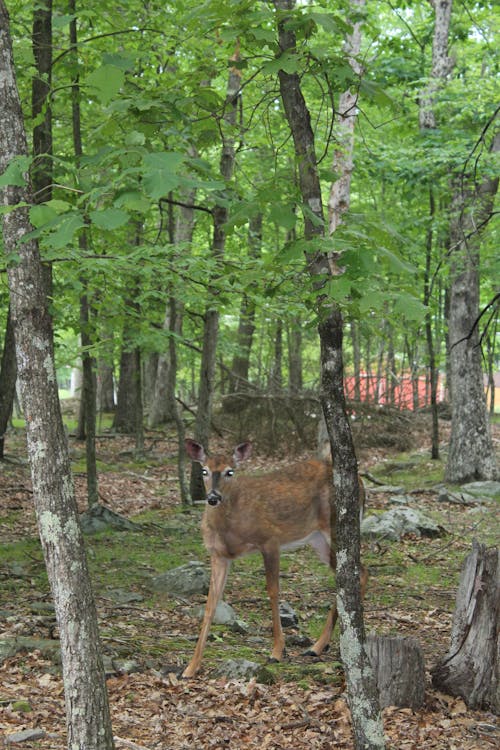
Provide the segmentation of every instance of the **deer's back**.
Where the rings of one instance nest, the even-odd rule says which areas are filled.
[[[320,530],[328,534],[330,525],[330,496],[333,491],[332,483],[331,466],[321,461],[311,460],[294,464],[278,471],[262,475],[245,475],[236,477],[224,485],[222,502],[215,509],[207,506],[202,526],[205,543],[208,549],[230,557],[235,557],[261,548],[273,540],[284,546],[304,539],[315,531]]]

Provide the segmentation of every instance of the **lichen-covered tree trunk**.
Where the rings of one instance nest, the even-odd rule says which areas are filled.
[[[355,750],[379,750],[385,747],[382,722],[375,680],[365,647],[365,637],[360,586],[360,569],[359,490],[357,464],[349,421],[346,412],[343,385],[343,370],[342,347],[343,322],[340,309],[322,298],[320,282],[316,283],[318,294],[319,334],[321,346],[321,399],[335,466],[334,478],[336,523],[334,532],[337,552],[337,603],[341,634],[341,655],[345,669],[349,703],[351,710]],[[313,132],[308,109],[301,88],[299,74],[279,70],[280,92],[293,140],[298,164],[300,189],[304,206],[305,239],[313,240],[324,235],[324,219]],[[280,51],[288,55],[296,53],[296,41],[289,15],[294,5],[293,0],[275,0]],[[319,250],[308,253],[307,260],[312,278],[332,271],[325,253]]]
[[[18,257],[8,262],[8,274],[22,403],[27,427],[27,437],[35,506],[41,542],[59,626],[68,727],[68,749],[111,750],[113,741],[97,623],[97,617],[79,522],[67,444],[59,404],[54,360],[52,326],[44,284],[43,270],[36,240],[21,241],[30,230],[27,206],[9,211],[2,219],[5,254]],[[19,97],[15,77],[7,11],[4,2],[0,0],[0,168],[1,174],[13,158],[27,155],[27,146]],[[31,201],[30,187],[10,187],[0,190],[1,204],[11,206]]]

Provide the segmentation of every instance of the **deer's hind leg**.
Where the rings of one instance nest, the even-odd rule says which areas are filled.
[[[278,662],[282,660],[285,648],[285,640],[282,628],[279,610],[279,580],[280,558],[280,550],[279,545],[274,544],[261,550],[263,556],[265,569],[267,590],[271,606],[273,634],[273,648],[270,659]]]
[[[337,611],[336,598],[334,595],[334,603],[330,609],[322,631],[317,641],[306,651],[306,655],[313,656],[319,656],[326,650],[329,645],[334,627],[337,620]],[[322,561],[331,567],[332,571],[335,571],[335,551],[332,549],[325,532],[318,531],[309,538],[309,543],[314,549]]]

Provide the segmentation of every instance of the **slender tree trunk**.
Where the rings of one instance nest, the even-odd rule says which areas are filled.
[[[20,241],[31,229],[27,207],[7,212],[3,218],[3,237],[6,252],[18,255],[18,263],[8,265],[8,275],[23,409],[26,419],[28,448],[33,488],[33,496],[40,536],[59,628],[66,704],[69,749],[112,750],[113,741],[96,612],[87,566],[83,539],[80,528],[67,445],[58,398],[53,346],[52,324],[47,303],[46,288],[38,246],[35,240]],[[7,10],[0,0],[0,118],[0,174],[14,157],[28,154],[20,101],[15,80]],[[11,187],[0,189],[1,205],[31,204],[31,187]]]
[[[150,405],[148,423],[149,427],[155,427],[171,419],[176,420],[176,414],[169,409],[176,403],[171,398],[171,394],[175,389],[176,372],[172,365],[171,358],[172,348],[170,343],[176,344],[169,336],[167,351],[159,353],[157,366],[153,399]],[[184,253],[184,246],[192,241],[193,233],[195,224],[194,219],[194,209],[190,207],[194,202],[196,193],[192,190],[186,197],[187,207],[179,207],[174,226],[174,221],[169,222],[169,242],[183,248],[179,251]],[[170,298],[166,306],[163,326],[165,331],[170,331],[174,332],[171,326],[171,318],[172,302]],[[179,302],[176,307],[175,322],[175,328],[181,330],[183,305]],[[197,153],[193,151],[193,156]]]
[[[292,394],[299,394],[303,388],[302,361],[302,332],[300,316],[295,316],[288,331],[288,350],[289,372],[289,389]]]
[[[271,392],[278,393],[282,391],[282,371],[283,349],[283,324],[281,319],[277,319],[275,324],[274,335],[273,359],[269,377],[269,389]]]
[[[196,440],[206,447],[209,440],[216,365],[216,358],[219,324],[219,314],[213,299],[206,309],[204,317],[204,326],[200,372],[197,414],[194,431]],[[220,163],[220,174],[227,184],[233,177],[235,153],[233,130],[236,124],[237,105],[240,94],[241,74],[237,68],[231,67],[229,73],[224,116],[220,122],[222,138],[222,149]],[[215,258],[221,260],[224,253],[226,236],[225,227],[228,217],[227,198],[215,205],[213,212],[214,231],[213,238],[213,253]],[[193,501],[204,500],[205,492],[201,472],[201,464],[193,462],[191,471],[190,492]],[[233,59],[238,60],[239,54],[238,48]]]
[[[97,364],[97,407],[99,412],[113,412],[115,408],[114,391],[114,376],[112,363],[103,357],[99,357]]]
[[[83,417],[86,452],[87,493],[89,507],[98,503],[98,484],[95,440],[96,436],[96,369],[95,360],[90,350],[94,343],[93,330],[93,320],[87,276],[83,272],[81,279],[83,292],[80,299],[80,331],[82,347],[82,384],[80,416]],[[79,167],[83,154],[81,123],[80,92],[78,68],[78,52],[76,4],[76,0],[69,0],[69,10],[72,17],[69,27],[72,53],[76,69],[72,84],[72,121],[73,143],[76,163]],[[83,230],[79,237],[79,248],[82,255],[87,255],[89,242],[87,231]],[[80,432],[83,425],[79,424]]]
[[[344,663],[355,745],[356,750],[377,750],[384,747],[384,736],[376,685],[366,650],[359,576],[360,570],[359,492],[357,465],[349,422],[345,408],[342,345],[343,322],[338,306],[324,303],[318,281],[319,323],[318,330],[321,344],[322,404],[330,440],[335,471],[334,477],[336,522],[335,526],[337,557],[337,602],[341,633],[341,654]],[[299,74],[279,70],[280,92],[293,140],[299,171],[299,182],[303,202],[307,210],[304,214],[305,237],[309,240],[324,235],[324,219],[313,132],[308,109],[302,93]],[[287,15],[294,5],[293,0],[275,0],[280,53],[296,54],[296,41],[292,26],[287,21]],[[319,250],[307,255],[308,268],[313,277],[338,271]]]
[[[353,363],[354,385],[354,399],[357,403],[361,403],[361,354],[359,340],[358,328],[357,324],[354,320],[350,320],[350,325],[351,341],[353,353]]]
[[[14,329],[12,323],[11,312],[9,306],[0,369],[0,460],[4,460],[4,455],[5,437],[12,412],[16,388],[17,370],[15,348]]]
[[[246,388],[248,384],[251,351],[255,329],[255,319],[256,305],[252,297],[244,294],[241,302],[238,329],[236,341],[236,352],[233,358],[231,368],[231,379],[230,392],[234,393]],[[248,235],[249,255],[251,259],[258,259],[261,253],[262,237],[262,213],[250,218]]]
[[[52,0],[42,0],[35,4],[33,14],[32,45],[36,68],[36,72],[32,80],[32,117],[36,124],[33,129],[33,153],[35,158],[31,171],[33,197],[34,203],[42,203],[52,199],[53,161],[52,108],[51,103],[52,69]],[[46,263],[42,266],[48,295],[52,293],[52,278],[51,265]]]
[[[426,262],[424,278],[424,304],[426,308],[425,329],[429,363],[430,395],[432,420],[431,439],[431,459],[439,459],[439,426],[437,396],[438,378],[432,325],[431,296],[431,266],[433,242],[433,225],[435,213],[435,204],[432,186],[429,186],[429,226],[427,234],[426,249]]]
[[[435,13],[432,55],[432,66],[430,78],[426,88],[421,94],[419,104],[419,125],[422,133],[431,130],[435,130],[437,126],[434,105],[435,96],[438,90],[445,82],[453,66],[453,60],[448,57],[448,41],[452,7],[452,0],[441,0],[432,3]],[[429,366],[430,395],[432,419],[431,440],[431,459],[439,459],[439,427],[437,403],[437,382],[438,376],[432,327],[431,294],[431,269],[433,246],[433,227],[435,212],[434,192],[429,185],[429,224],[426,241],[426,264],[424,276],[424,304],[426,308],[425,331],[428,354]]]

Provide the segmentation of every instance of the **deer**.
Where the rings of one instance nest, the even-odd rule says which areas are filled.
[[[203,619],[197,643],[192,658],[182,674],[184,678],[194,677],[200,670],[205,646],[218,602],[222,597],[232,560],[253,552],[260,552],[263,556],[267,591],[271,606],[273,643],[270,662],[282,662],[285,650],[285,642],[279,611],[279,586],[280,550],[309,544],[325,564],[335,571],[335,548],[331,545],[333,518],[333,477],[331,460],[315,459],[301,461],[283,469],[261,475],[237,475],[237,467],[251,455],[253,444],[244,441],[235,447],[232,456],[223,454],[208,457],[202,445],[189,438],[185,440],[185,451],[193,461],[201,464],[206,496],[206,504],[201,525],[204,544],[210,554],[211,568],[209,590]],[[307,655],[319,657],[328,647],[337,618],[337,608],[335,602],[330,609],[322,631],[316,642],[306,651]],[[360,566],[361,594],[364,598],[367,579],[366,567]],[[359,478],[360,496],[360,515],[364,507],[365,494],[363,484]]]

